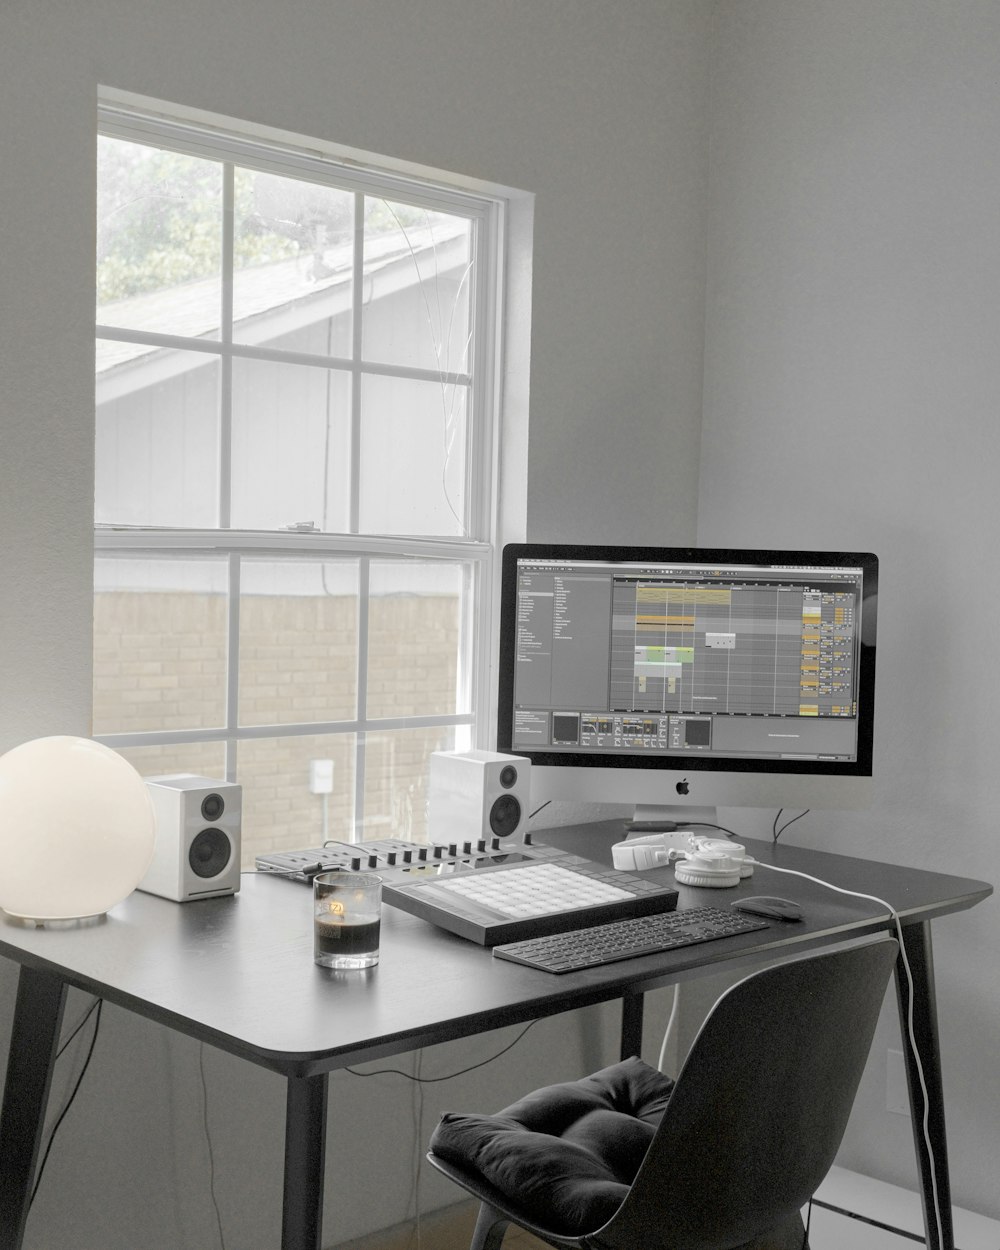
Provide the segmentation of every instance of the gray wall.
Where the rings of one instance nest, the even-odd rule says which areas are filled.
[[[998,448],[998,171],[1000,10],[979,0],[833,0],[825,5],[792,0],[423,0],[303,0],[291,10],[260,0],[162,6],[146,0],[8,0],[0,20],[0,291],[0,518],[5,595],[0,600],[0,747],[43,733],[89,731],[91,610],[93,106],[98,82],[519,187],[535,193],[528,533],[535,538],[678,542],[701,541],[873,547],[883,558],[876,806],[864,815],[808,817],[786,835],[804,843],[988,879],[993,873],[1000,731],[993,713],[1000,661],[990,641],[998,594],[986,563],[1000,514],[992,481]],[[32,1218],[30,1246],[203,1248],[213,1237],[196,1047],[111,1010],[106,1035]],[[337,1079],[335,1105],[372,1123],[365,1160],[398,1183],[336,1186],[350,1159],[332,1149],[328,1210],[346,1236],[404,1216],[412,1163],[438,1105],[493,1104],[507,1092],[608,1055],[607,1022],[596,1015],[543,1025],[502,1063],[452,1087],[426,1086],[424,1127],[400,1133],[416,1096],[411,1087]],[[954,1194],[961,1205],[998,1217],[995,1172],[1000,1093],[991,1066],[1000,1010],[995,903],[935,926]],[[275,1243],[281,1096],[275,1079],[208,1051],[205,1058],[227,1246]],[[900,1044],[888,1013],[840,1162],[913,1188],[915,1179],[908,1121],[885,1112],[884,1051]],[[491,1053],[487,1039],[424,1060],[437,1072]],[[740,828],[763,833],[763,822],[742,814]],[[6,1006],[14,973],[0,963]],[[445,1201],[446,1191],[424,1186],[427,1202]]]
[[[96,91],[102,84],[524,189],[536,195],[532,272],[519,268],[514,317],[528,305],[523,282],[532,281],[531,418],[527,525],[532,536],[687,542],[694,537],[701,394],[709,6],[696,0],[397,0],[201,1],[5,0],[0,17],[0,362],[0,523],[4,595],[0,599],[0,749],[41,734],[90,732],[92,595],[94,139]],[[215,1238],[202,1119],[198,1049],[194,1044],[109,1008],[92,1069],[61,1135],[28,1229],[31,1250],[71,1243],[78,1250],[204,1250]],[[411,1174],[441,1105],[495,1105],[506,1095],[614,1057],[599,1013],[544,1024],[502,1063],[460,1083],[426,1087],[424,1124],[411,1131],[415,1090],[397,1078],[336,1080],[333,1109],[367,1125],[360,1180],[353,1145],[333,1134],[327,1226],[331,1240],[397,1221],[410,1209]],[[282,1099],[276,1079],[210,1051],[204,1056],[219,1195],[228,1247],[276,1244]],[[486,1057],[510,1035],[429,1053],[424,1067],[438,1073]],[[15,970],[0,960],[0,1047],[5,1042]],[[455,1190],[440,1182],[422,1185],[425,1204],[452,1200]]]
[[[812,814],[788,831],[794,842],[986,880],[996,878],[1000,661],[991,633],[1000,605],[994,550],[1000,515],[996,483],[1000,449],[1000,236],[999,232],[1000,6],[963,0],[847,0],[818,4],[790,0],[728,0],[720,5],[714,50],[705,405],[698,531],[700,540],[871,549],[881,555],[875,805],[860,815]],[[1000,1085],[996,1078],[995,1040],[1000,1032],[1000,921],[994,900],[934,925],[953,1190],[958,1204],[995,1218]],[[840,1163],[912,1188],[914,1180],[909,1122],[886,1112],[886,1049],[900,1049],[894,1013],[886,1013]]]

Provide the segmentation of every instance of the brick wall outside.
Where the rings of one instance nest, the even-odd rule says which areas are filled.
[[[95,596],[94,733],[215,728],[224,721],[227,630],[226,597],[211,593],[105,591]],[[357,705],[357,602],[352,596],[244,596],[240,624],[240,724],[249,725],[353,719]],[[259,852],[317,845],[325,837],[348,840],[353,829],[356,739],[354,733],[251,739],[239,744],[237,780],[243,785],[243,861],[248,865]],[[446,595],[387,595],[370,601],[368,717],[392,717],[455,712],[460,604]],[[365,837],[424,837],[427,763],[430,751],[452,747],[452,729],[421,728],[369,734],[365,745]],[[122,750],[143,775],[185,772],[224,777],[224,752],[219,742]],[[309,760],[334,759],[334,792],[325,799],[309,792]]]

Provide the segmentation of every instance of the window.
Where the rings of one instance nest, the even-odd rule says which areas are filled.
[[[496,369],[503,201],[299,150],[109,107],[101,110],[98,158],[96,413],[95,734],[149,775],[187,771],[241,782],[244,791],[243,858],[335,838],[423,835],[429,753],[484,741],[493,573]],[[333,792],[311,781],[333,763]]]

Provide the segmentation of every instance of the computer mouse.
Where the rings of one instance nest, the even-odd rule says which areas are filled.
[[[750,896],[736,900],[732,903],[732,907],[736,910],[770,919],[775,919],[785,921],[801,921],[803,917],[802,908],[797,904],[784,898],[765,896]]]

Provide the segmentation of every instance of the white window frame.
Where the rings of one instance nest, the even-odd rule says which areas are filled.
[[[306,177],[353,191],[360,206],[366,193],[468,216],[474,220],[474,262],[477,272],[471,374],[449,374],[363,361],[357,323],[350,358],[336,358],[336,366],[350,371],[355,384],[362,374],[469,384],[469,449],[467,455],[467,538],[375,536],[355,533],[233,531],[222,527],[228,520],[229,497],[220,500],[220,529],[192,530],[106,525],[95,527],[95,552],[100,555],[226,555],[230,571],[225,724],[214,728],[97,734],[98,740],[114,748],[223,742],[226,780],[236,780],[239,743],[251,739],[353,732],[357,744],[354,805],[356,829],[362,828],[365,785],[364,746],[367,733],[442,725],[465,731],[467,745],[488,746],[493,737],[495,625],[494,604],[499,565],[500,418],[503,345],[506,224],[509,204],[504,194],[478,191],[336,156],[311,146],[267,138],[141,109],[109,92],[98,106],[99,133],[224,162],[223,324],[218,339],[191,339],[97,324],[97,338],[204,352],[218,359],[223,370],[223,420],[220,478],[227,497],[229,439],[227,386],[233,358],[329,365],[331,360],[236,343],[232,335],[232,165]],[[348,556],[358,560],[361,588],[359,603],[358,704],[354,720],[240,726],[238,722],[240,559],[259,555],[290,558]],[[464,563],[472,569],[460,655],[469,657],[469,671],[459,675],[459,690],[467,690],[469,713],[369,719],[365,707],[368,567],[378,557],[421,558]],[[352,526],[357,526],[357,459],[352,474]],[[361,232],[355,231],[355,292],[362,259]],[[360,386],[352,386],[356,449]],[[360,302],[352,294],[357,319]]]

